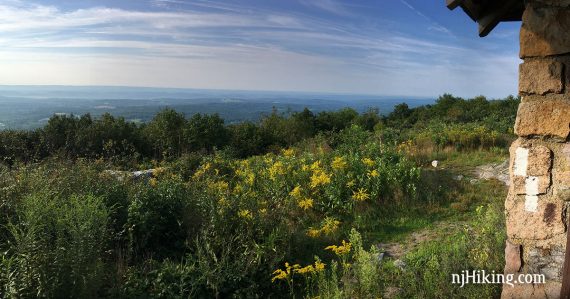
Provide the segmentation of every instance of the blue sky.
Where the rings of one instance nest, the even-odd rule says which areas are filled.
[[[197,0],[0,0],[0,84],[20,85],[104,85],[324,92],[385,95],[434,96],[447,92],[466,97],[481,95],[500,98],[517,92],[519,22],[501,24],[486,38],[478,38],[476,25],[461,10],[447,11],[443,0],[245,0],[241,1]]]

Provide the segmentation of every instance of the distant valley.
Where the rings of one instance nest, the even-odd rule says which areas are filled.
[[[167,107],[173,108],[187,115],[198,113],[219,113],[229,124],[244,121],[255,121],[265,114],[271,113],[274,108],[281,113],[301,110],[306,107],[315,112],[350,107],[360,112],[377,107],[381,113],[389,113],[396,104],[405,102],[411,107],[434,103],[435,99],[399,96],[383,96],[313,93],[246,91],[211,90],[158,88],[116,87],[79,87],[57,86],[0,86],[0,129],[33,129],[43,126],[53,114],[70,114],[79,115],[89,113],[94,116],[110,113],[135,122],[147,122],[160,110]]]

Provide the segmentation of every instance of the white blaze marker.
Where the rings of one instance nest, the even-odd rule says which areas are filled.
[[[534,195],[527,195],[525,198],[525,210],[529,212],[537,212],[538,208],[538,196]]]
[[[514,169],[514,175],[519,176],[526,176],[528,164],[528,160],[529,150],[525,148],[519,147],[516,150],[515,154]]]
[[[530,176],[525,179],[525,191],[526,195],[538,195],[539,193],[538,189],[539,187],[539,178],[534,176]]]

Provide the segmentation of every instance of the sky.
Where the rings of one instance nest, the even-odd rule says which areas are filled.
[[[501,23],[487,38],[478,38],[476,24],[459,9],[449,11],[442,0],[165,0],[0,0],[0,85],[89,85],[292,91],[433,97],[446,93],[467,97],[482,95],[494,98],[504,97],[517,92],[519,22]]]

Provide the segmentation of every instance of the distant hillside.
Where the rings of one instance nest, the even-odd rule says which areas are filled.
[[[436,99],[386,96],[327,94],[284,92],[232,91],[208,90],[153,88],[115,87],[77,87],[55,86],[0,86],[0,129],[30,129],[42,127],[53,114],[71,114],[80,115],[88,113],[94,116],[110,113],[115,116],[121,116],[128,120],[139,122],[149,122],[157,112],[166,107],[172,108],[189,116],[196,113],[218,113],[229,123],[259,120],[262,115],[271,113],[274,107],[278,112],[301,111],[306,107],[315,112],[351,107],[360,113],[372,108],[378,108],[381,114],[388,114],[396,104],[406,102],[410,108],[433,103]]]

